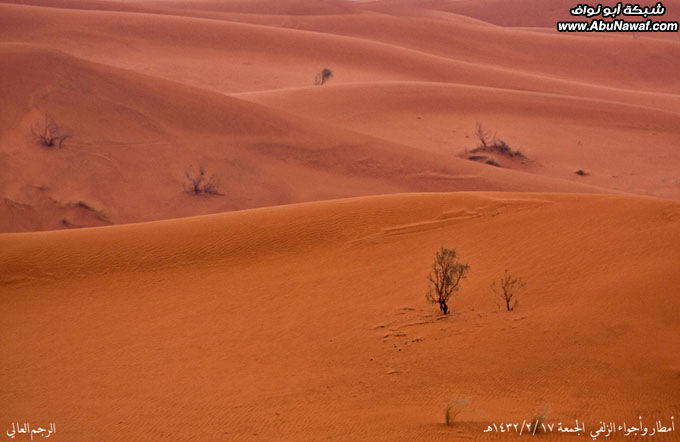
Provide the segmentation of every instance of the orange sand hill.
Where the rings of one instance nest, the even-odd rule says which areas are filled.
[[[680,177],[677,172],[680,117],[680,43],[674,40],[626,35],[569,35],[496,25],[493,17],[463,16],[464,2],[251,1],[30,1],[0,2],[0,106],[0,166],[0,231],[26,231],[136,222],[330,198],[412,191],[497,190],[521,191],[620,192],[680,199]],[[465,150],[476,147],[475,122],[479,122],[527,156],[526,162],[496,158],[500,168],[466,160]],[[73,135],[59,152],[46,152],[30,137],[30,128],[46,110]],[[192,198],[183,191],[185,169],[193,163],[221,176],[223,197]],[[324,87],[311,86],[315,74],[325,66],[334,69],[334,78]],[[512,22],[511,26],[535,26],[541,23]],[[504,17],[503,9],[494,4],[493,13]],[[573,174],[581,168],[588,176]]]
[[[9,68],[0,73],[2,94],[11,112],[3,115],[0,125],[8,130],[1,141],[8,173],[0,178],[5,189],[3,230],[33,230],[98,224],[143,221],[242,208],[367,194],[414,190],[510,189],[527,190],[537,187],[565,191],[598,191],[595,187],[505,170],[492,171],[488,166],[388,142],[211,92],[108,67],[32,46],[9,44],[0,47]],[[31,125],[42,118],[39,110],[47,110],[75,136],[60,150],[45,150],[30,137]],[[193,196],[184,192],[186,167],[201,165],[220,176],[222,196]]]
[[[585,420],[591,432],[604,420],[668,419],[680,408],[680,357],[677,352],[680,272],[680,203],[650,198],[572,194],[455,193],[394,195],[312,203],[150,223],[67,231],[0,235],[1,368],[0,421],[56,422],[56,440],[370,440],[515,440],[516,435],[484,435],[488,424],[529,419],[536,408],[547,406],[554,421]],[[453,304],[453,314],[445,318],[424,299],[426,277],[436,249],[441,246],[455,247],[472,272]],[[527,281],[516,312],[498,311],[488,286],[506,267]],[[469,399],[456,428],[443,425],[444,404],[452,398]],[[678,432],[655,440],[678,440]]]

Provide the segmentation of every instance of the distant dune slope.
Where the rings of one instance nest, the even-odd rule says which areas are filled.
[[[150,223],[70,231],[0,235],[0,346],[4,355],[0,363],[0,421],[55,422],[61,439],[86,440],[95,433],[100,441],[147,440],[319,440],[332,435],[334,440],[409,440],[492,439],[482,432],[488,424],[529,419],[536,408],[547,406],[555,421],[585,420],[593,431],[601,421],[668,420],[679,407],[680,359],[677,353],[680,240],[680,204],[672,201],[622,196],[486,193],[392,195],[312,203]],[[425,301],[426,275],[438,247],[453,247],[472,268],[447,319]],[[488,285],[507,268],[527,281],[515,312],[498,311]],[[452,398],[471,400],[453,429],[443,425],[444,404]]]
[[[555,177],[628,192],[678,199],[680,195],[680,177],[677,172],[680,161],[680,113],[647,108],[645,102],[635,105],[609,101],[530,92],[438,83],[395,82],[377,85],[368,83],[322,88],[312,87],[234,95],[241,98],[306,117],[329,121],[352,130],[447,155],[460,155],[476,147],[480,142],[476,135],[476,124],[480,122],[488,132],[507,142],[514,149],[519,149],[529,158],[522,162],[499,156],[495,157],[504,166],[546,176]],[[575,175],[578,170],[586,170],[587,177]],[[365,103],[357,109],[358,101]]]
[[[497,25],[456,9],[465,2],[429,1],[348,2],[343,0],[305,1],[136,1],[0,1],[0,50],[3,66],[0,75],[0,167],[8,172],[0,175],[0,231],[29,231],[137,222],[296,202],[408,191],[498,190],[517,191],[620,192],[680,199],[680,176],[677,171],[680,118],[680,42],[627,35],[573,36]],[[501,168],[468,160],[464,150],[476,148],[474,133],[477,121],[528,156],[523,161],[492,158]],[[45,152],[30,136],[31,128],[46,110],[72,136],[60,152]],[[202,166],[221,177],[221,197],[192,198],[183,191],[186,168]],[[326,66],[335,74],[323,88],[311,86],[315,75]],[[500,15],[512,13],[509,6],[494,11]],[[550,7],[533,5],[533,15]]]
[[[680,82],[676,74],[680,43],[648,39],[635,39],[620,35],[595,39],[503,29],[457,19],[439,20],[366,14],[269,18],[262,24],[179,16],[60,9],[6,4],[0,4],[0,38],[6,41],[21,41],[50,46],[83,58],[225,92],[238,92],[310,85],[316,72],[328,64],[337,71],[336,82],[403,80],[451,82],[605,97],[615,96],[614,88],[626,90],[639,100],[641,91],[680,93]],[[256,20],[262,15],[238,15],[234,20]],[[663,96],[653,104],[664,104]],[[654,64],[653,76],[648,69]]]
[[[0,45],[0,51],[8,67],[0,72],[0,92],[5,113],[0,118],[0,157],[7,171],[0,179],[4,199],[1,205],[3,231],[35,230],[142,221],[302,201],[410,190],[529,189],[597,191],[594,187],[495,168],[386,141],[226,96],[89,62],[56,52],[21,44]],[[44,111],[63,127],[63,132],[73,135],[60,150],[43,148],[31,135],[31,127],[43,120]],[[185,192],[187,167],[194,176],[201,165],[220,178],[219,189],[224,195],[193,196]]]
[[[463,16],[450,14],[445,17],[419,17],[372,14],[306,16],[294,16],[283,19],[277,16],[245,14],[229,14],[224,19],[297,30],[308,30],[323,34],[333,34],[356,38],[369,42],[378,42],[433,55],[490,67],[503,67],[527,74],[545,76],[568,81],[634,90],[645,90],[678,93],[680,84],[672,72],[678,61],[673,55],[680,53],[680,43],[669,39],[652,39],[622,34],[593,36],[542,33],[538,34],[532,30],[498,27]],[[499,84],[508,78],[496,78]],[[648,70],[654,65],[654,76]]]

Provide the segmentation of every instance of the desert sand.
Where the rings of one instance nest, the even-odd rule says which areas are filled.
[[[210,0],[0,0],[0,371],[0,439],[29,440],[28,434],[9,434],[20,425],[56,426],[55,441],[127,441],[512,440],[533,435],[484,431],[501,423],[524,423],[545,412],[545,423],[587,426],[579,435],[556,432],[534,436],[546,440],[590,440],[602,421],[653,426],[675,422],[676,431],[655,435],[652,440],[680,440],[680,298],[680,39],[677,34],[559,34],[554,28],[577,2],[486,0],[474,1]],[[471,270],[445,316],[425,298],[428,272],[439,247],[454,248]],[[489,287],[507,268],[526,282],[514,312],[503,311]],[[474,161],[477,124],[521,154],[485,153]],[[47,114],[66,136],[61,147],[43,147],[33,134]],[[202,168],[215,177],[215,194],[191,194],[187,177]],[[451,400],[462,405],[454,425],[445,424],[445,407]],[[680,18],[680,1],[670,0],[664,20]],[[334,72],[326,84],[314,85],[315,75],[326,67]],[[609,438],[633,441],[619,431]]]

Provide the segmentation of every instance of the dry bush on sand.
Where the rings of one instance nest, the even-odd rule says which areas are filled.
[[[496,138],[496,134],[491,135],[491,133],[483,128],[482,124],[478,122],[475,134],[479,140],[479,145],[474,149],[469,152],[474,153],[478,153],[482,152],[497,153],[513,158],[515,157],[522,158],[527,158],[520,150],[512,150],[510,146],[504,141]]]
[[[458,287],[461,280],[465,278],[469,270],[469,266],[458,262],[455,250],[442,247],[436,254],[432,269],[428,277],[430,286],[426,295],[426,299],[433,303],[438,303],[443,314],[448,314],[448,302],[451,296],[458,291]]]
[[[333,75],[333,73],[330,69],[326,68],[325,68],[315,76],[315,84],[318,85],[322,85],[326,83]]]
[[[62,128],[45,112],[43,119],[36,122],[31,128],[31,132],[33,136],[42,146],[52,148],[54,147],[61,148],[65,140],[71,137],[69,134],[64,134]]]
[[[543,425],[549,413],[548,407],[544,406],[543,407],[536,409],[533,414],[530,423],[530,430],[533,436],[540,433],[544,430]]]
[[[526,285],[520,278],[513,277],[506,269],[503,277],[497,282],[494,281],[491,285],[492,290],[496,296],[502,299],[505,303],[507,311],[512,311],[518,305],[517,296],[518,292]]]
[[[191,167],[185,168],[185,174],[187,182],[185,185],[185,191],[195,195],[207,194],[216,195],[222,195],[219,191],[219,181],[217,175],[215,174],[208,175],[204,167],[200,166],[197,172]]]
[[[445,409],[445,421],[447,426],[453,426],[456,418],[469,402],[468,400],[460,399],[456,399],[448,402]]]

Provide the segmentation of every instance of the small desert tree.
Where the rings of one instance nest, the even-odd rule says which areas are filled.
[[[333,73],[330,69],[326,68],[325,68],[315,76],[315,84],[318,85],[322,85],[326,83],[333,75]]]
[[[440,309],[445,315],[448,314],[448,302],[451,296],[458,291],[460,281],[465,278],[469,270],[469,266],[458,262],[455,250],[442,247],[436,254],[432,269],[428,277],[429,281],[429,287],[425,298],[430,302],[439,304]]]
[[[218,177],[214,174],[209,176],[202,165],[196,173],[191,166],[185,170],[185,174],[187,181],[187,185],[185,185],[185,191],[196,195],[205,194],[221,195],[218,189]]]
[[[56,147],[61,148],[64,141],[71,136],[63,133],[62,134],[62,129],[45,111],[44,118],[36,122],[31,128],[32,135],[43,147]]]
[[[512,311],[518,304],[516,297],[520,289],[524,287],[525,283],[520,280],[522,279],[513,277],[506,269],[503,277],[498,281],[498,285],[495,281],[491,284],[491,288],[495,295],[503,300],[505,303],[507,311]]]

